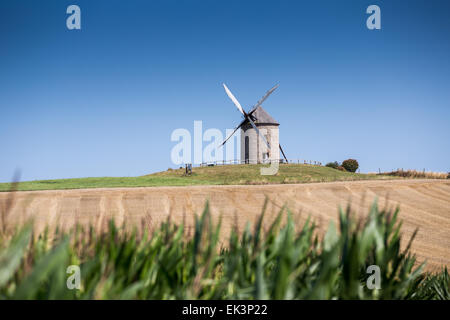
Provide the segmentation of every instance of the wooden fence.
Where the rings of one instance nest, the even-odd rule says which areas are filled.
[[[277,160],[264,160],[260,161],[260,164],[269,164],[272,162],[278,162],[281,164],[304,164],[322,166],[322,163],[319,161],[300,159],[288,159],[287,163],[285,159],[281,159]],[[255,164],[258,162],[255,160],[251,160],[247,161],[241,160],[225,160],[221,161],[204,162],[200,164],[195,165],[193,165],[202,167],[207,166],[218,166],[224,165],[247,164]]]

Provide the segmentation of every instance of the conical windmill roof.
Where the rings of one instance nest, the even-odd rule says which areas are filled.
[[[260,106],[258,106],[252,114],[256,119],[255,124],[264,124],[279,125],[279,123]]]

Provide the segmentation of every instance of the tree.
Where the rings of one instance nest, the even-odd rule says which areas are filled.
[[[359,165],[357,161],[358,160],[352,159],[347,159],[342,162],[342,165],[347,171],[352,172],[356,172],[357,168],[358,170]]]
[[[326,164],[326,167],[328,167],[336,169],[341,165],[336,161],[333,162],[330,162]]]

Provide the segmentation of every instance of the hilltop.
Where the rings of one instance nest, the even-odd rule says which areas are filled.
[[[207,167],[197,167],[193,168],[193,173],[189,176],[184,176],[184,169],[169,169],[165,171],[137,177],[104,177],[46,180],[20,182],[17,187],[18,191],[52,190],[96,188],[141,187],[178,186],[201,185],[247,185],[270,184],[287,184],[317,182],[350,181],[374,179],[391,179],[396,178],[371,174],[353,173],[341,171],[327,167],[303,164],[282,164],[279,168],[279,172],[273,176],[266,176],[260,175],[260,168],[264,165],[230,165]],[[11,191],[11,183],[0,183],[0,192]]]

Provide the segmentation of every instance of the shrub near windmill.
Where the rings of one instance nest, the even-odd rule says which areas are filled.
[[[334,162],[330,162],[326,164],[326,167],[329,167],[343,171],[354,172],[359,168],[359,164],[357,160],[353,159],[347,159],[342,162],[342,164],[336,161]]]

